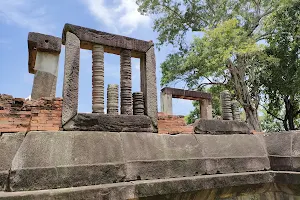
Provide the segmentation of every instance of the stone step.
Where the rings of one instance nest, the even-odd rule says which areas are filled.
[[[261,172],[251,172],[210,175],[201,175],[190,177],[186,177],[163,179],[132,181],[127,182],[78,187],[32,191],[10,192],[0,192],[0,200],[57,200],[90,200],[95,199],[118,200],[128,199],[129,200],[141,198],[148,200],[159,199],[164,196],[181,197],[182,199],[188,200],[195,199],[188,195],[184,198],[183,198],[184,194],[189,193],[197,194],[202,197],[209,195],[213,199],[218,199],[223,196],[230,197],[234,197],[240,195],[244,196],[253,194],[255,196],[266,193],[270,196],[270,192],[276,192],[278,199],[280,199],[279,193],[287,194],[294,198],[300,195],[300,172],[277,172],[271,171],[267,172],[263,171]],[[280,182],[280,188],[275,184]]]

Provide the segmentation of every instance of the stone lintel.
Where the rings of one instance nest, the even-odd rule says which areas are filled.
[[[162,89],[161,92],[167,94],[172,94],[173,99],[174,98],[178,98],[190,100],[199,100],[206,99],[210,100],[212,99],[212,95],[209,93],[202,92],[198,91],[185,90],[181,89],[166,87]]]
[[[77,130],[84,131],[100,131],[121,132],[153,132],[151,120],[148,116],[126,115],[112,115],[96,113],[78,113],[73,119],[63,126],[64,130],[73,131]]]
[[[65,39],[67,31],[76,35],[80,39],[81,43],[81,48],[83,49],[92,50],[93,44],[99,44],[104,46],[104,52],[109,53],[120,55],[121,49],[127,49],[132,51],[132,57],[141,58],[148,50],[153,45],[153,41],[145,41],[132,38],[114,34],[112,34],[96,30],[75,25],[70,24],[66,23],[64,27],[62,37],[62,43],[65,44],[66,39]]]
[[[28,37],[28,46],[29,56],[28,67],[29,73],[33,73],[33,75],[36,71],[34,69],[37,51],[53,53],[51,54],[60,54],[61,50],[61,39],[57,37],[34,32],[29,32]]]

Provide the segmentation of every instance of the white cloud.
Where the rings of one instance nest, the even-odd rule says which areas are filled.
[[[29,29],[31,31],[35,31],[45,33],[51,33],[54,27],[47,19],[46,15],[46,11],[45,7],[41,7],[37,6],[39,2],[40,1],[34,0],[1,0],[0,3],[0,22],[11,24],[15,24],[22,27]]]
[[[145,26],[145,27],[149,26],[150,22],[150,17],[141,15],[137,10],[138,7],[135,2],[137,0],[113,0],[115,1],[107,0],[81,0],[88,8],[90,12],[96,19],[104,24],[111,29],[116,32],[120,32],[124,34],[129,34],[140,26]],[[123,30],[122,32],[119,30]]]

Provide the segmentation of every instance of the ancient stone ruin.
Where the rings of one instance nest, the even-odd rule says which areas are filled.
[[[63,38],[62,42],[65,46],[66,51],[65,55],[64,78],[62,118],[62,125],[65,130],[83,130],[106,131],[142,131],[157,132],[157,109],[156,76],[155,56],[153,43],[117,35],[115,35],[87,28],[66,24],[63,31]],[[104,114],[104,52],[117,54],[120,55],[120,89],[121,115],[116,115]],[[93,113],[87,114],[82,114],[77,112],[78,108],[78,87],[80,48],[85,49],[92,50],[93,68],[93,84]],[[140,59],[141,71],[140,77],[141,81],[141,93],[144,104],[144,116],[139,112],[138,116],[133,115],[133,104],[137,104],[132,99],[131,64],[131,57],[135,57]]]
[[[205,119],[212,119],[212,98],[211,94],[203,92],[186,90],[173,88],[166,87],[161,90],[161,108],[162,112],[172,115],[172,98],[177,98],[191,100],[195,100],[200,102],[200,109],[201,113],[200,114],[200,118]]]
[[[4,95],[0,95],[0,199],[33,200],[83,200],[95,199],[120,200],[156,200],[160,199],[201,200],[207,199],[234,200],[250,199],[267,200],[280,200],[284,199],[295,200],[300,198],[300,131],[253,134],[246,124],[240,120],[238,106],[226,92],[222,93],[223,119],[212,119],[211,94],[171,88],[162,88],[162,113],[157,112],[156,68],[153,43],[82,27],[66,24],[63,31],[63,39],[36,33],[29,33],[28,41],[29,55],[29,72],[35,74],[31,100]],[[92,113],[78,113],[78,84],[80,48],[92,50],[92,81]],[[201,101],[201,118],[192,126],[181,125],[183,118],[172,115],[172,98],[179,98]],[[107,86],[107,111],[104,110],[104,52],[120,55],[120,84],[112,84]],[[63,98],[54,98],[56,87],[59,54],[61,49],[61,45],[65,45]],[[131,93],[131,57],[139,58],[141,65],[141,83],[139,92]],[[175,127],[176,130],[167,131]]]

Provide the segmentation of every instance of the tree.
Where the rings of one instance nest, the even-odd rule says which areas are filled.
[[[260,78],[263,85],[264,85],[265,101],[267,105],[265,106],[266,112],[278,121],[281,121],[285,130],[296,130],[297,120],[300,116],[300,1],[287,1],[290,3],[283,5],[268,17],[264,30],[266,30],[266,34],[263,36],[269,45],[265,50],[268,55],[277,58],[277,62],[275,62],[270,65],[266,65],[260,73]]]
[[[238,1],[230,0],[185,0],[181,1],[171,0],[138,0],[139,7],[139,11],[144,14],[154,14],[158,17],[154,20],[154,30],[159,33],[158,40],[158,47],[165,44],[170,44],[178,48],[178,52],[174,54],[170,54],[162,65],[163,78],[161,84],[165,85],[177,79],[181,79],[185,80],[190,88],[198,88],[207,85],[224,85],[233,89],[246,113],[248,123],[256,130],[260,130],[257,112],[259,100],[259,86],[257,77],[259,69],[262,60],[260,59],[262,52],[256,43],[260,38],[262,34],[258,30],[264,18],[273,12],[279,3],[279,0],[242,0]],[[190,31],[200,31],[205,32],[204,38],[195,38],[190,46],[185,40],[186,33]]]

